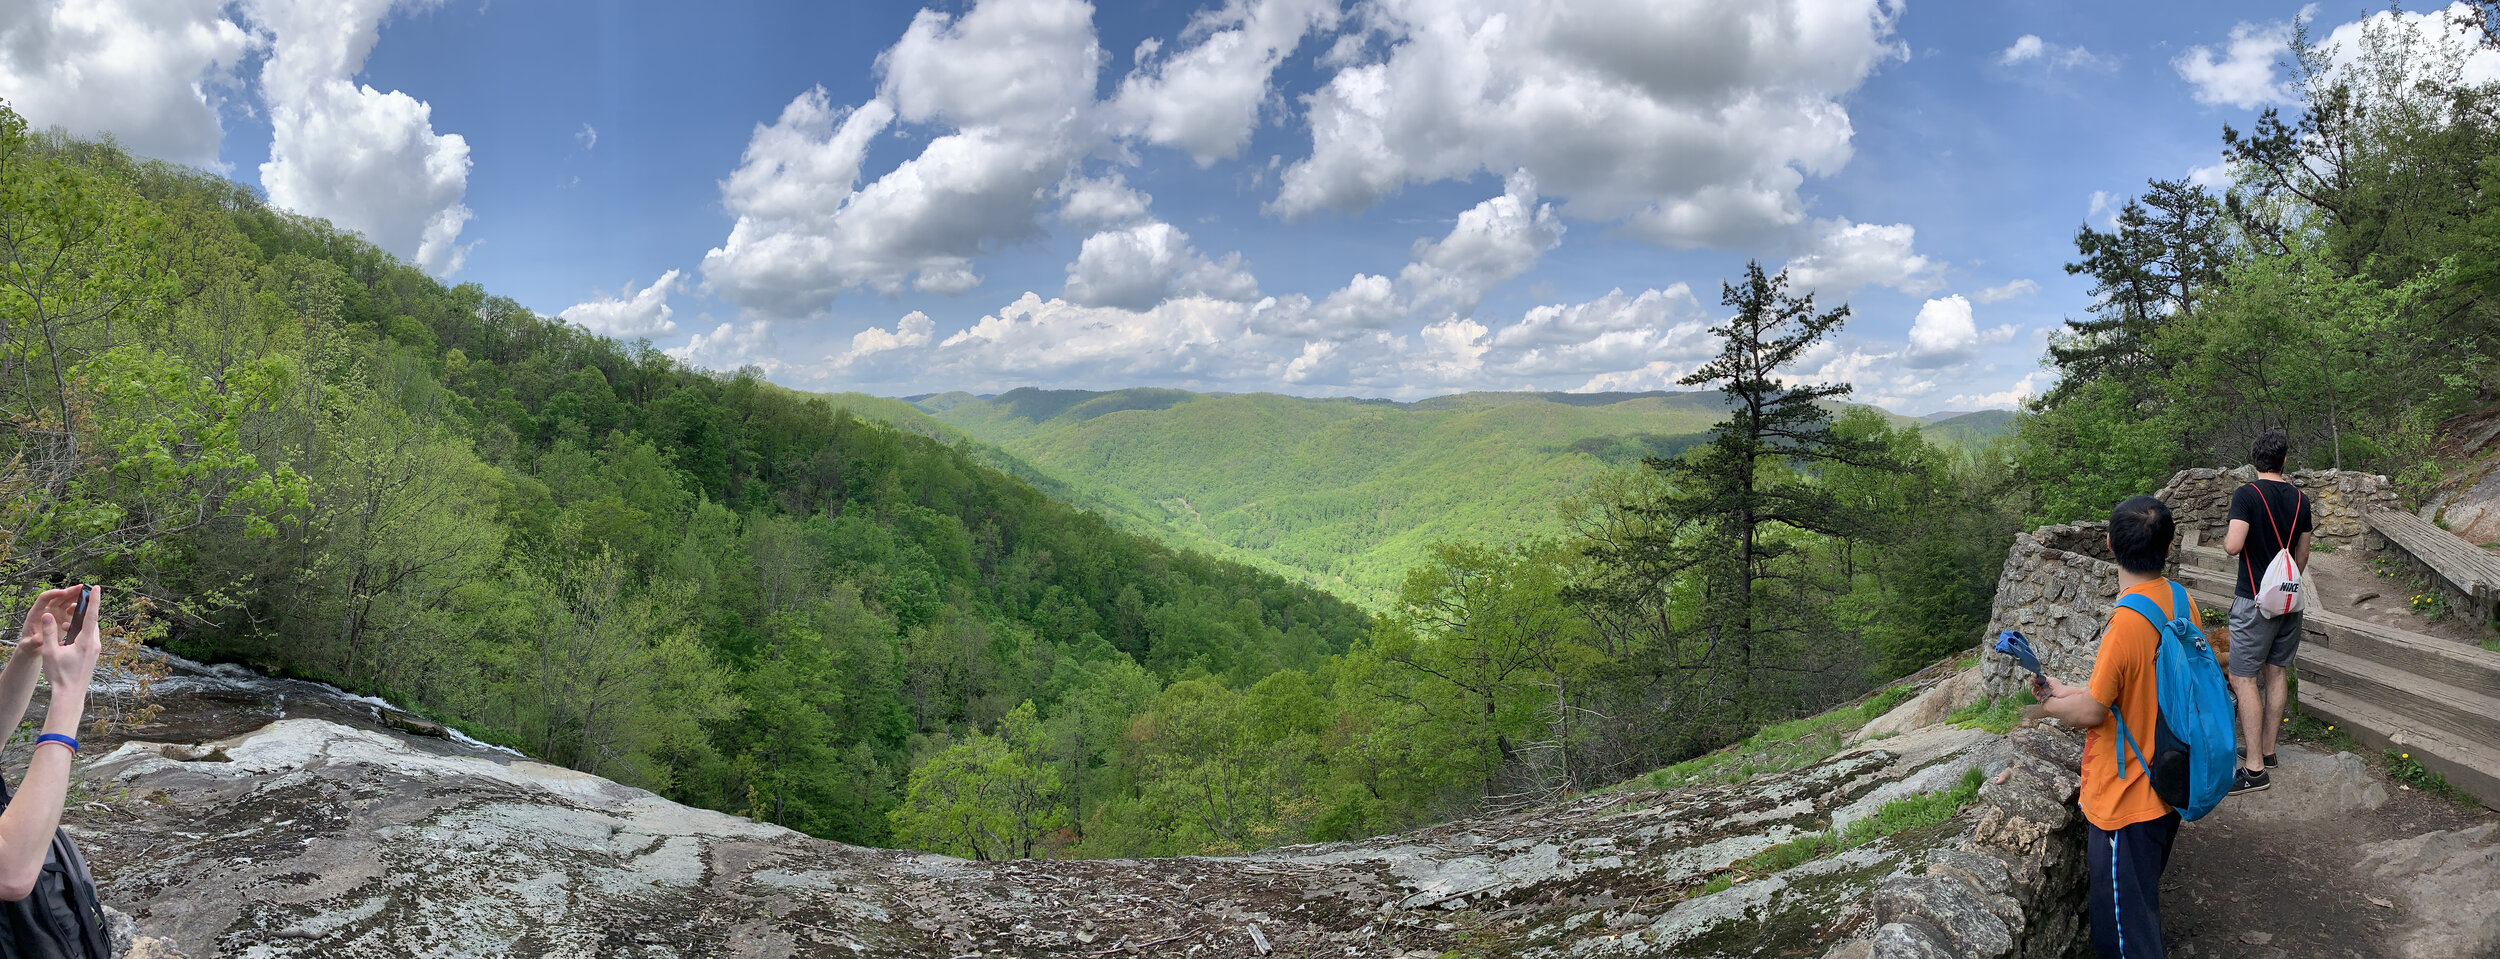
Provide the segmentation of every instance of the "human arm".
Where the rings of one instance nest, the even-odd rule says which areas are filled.
[[[26,775],[4,813],[0,811],[0,900],[18,901],[30,894],[40,875],[63,810],[71,768],[71,750],[46,743],[33,750]],[[100,600],[91,599],[88,616],[73,644],[59,643],[76,590],[50,590],[39,597],[20,645],[32,642],[52,690],[43,731],[75,738],[82,720],[86,694],[100,650]],[[21,669],[14,655],[8,670]]]
[[[2229,555],[2239,556],[2246,547],[2257,505],[2251,501],[2256,489],[2251,485],[2243,485],[2233,491],[2229,504],[2227,529],[2223,544],[2224,552]]]
[[[2223,545],[2224,552],[2229,555],[2239,555],[2245,547],[2250,527],[2248,521],[2232,518],[2229,522]]]
[[[2087,688],[2070,685],[2053,678],[2045,678],[2046,694],[2043,698],[2042,709],[2044,713],[2071,727],[2082,728],[2096,727],[2106,720],[2108,713],[2107,707],[2094,697]]]
[[[40,643],[27,641],[36,634],[39,617],[50,607],[40,594],[28,611],[26,623],[20,633],[18,642],[8,655],[5,667],[0,667],[0,730],[15,730],[29,705],[41,666]]]

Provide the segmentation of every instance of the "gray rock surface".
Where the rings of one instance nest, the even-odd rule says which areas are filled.
[[[2500,824],[2487,824],[2466,829],[2435,832],[2373,845],[2354,868],[2356,872],[2394,881],[2416,920],[2397,931],[2391,951],[2404,959],[2445,959],[2455,957],[2500,955]]]
[[[1904,733],[1941,722],[1957,710],[1986,697],[1981,668],[1973,667],[1953,674],[1871,722],[1852,735],[1851,742],[1860,742]]]
[[[659,957],[1170,955],[1284,955],[1431,956],[1466,943],[1518,956],[1786,956],[1863,936],[1880,945],[1887,916],[1959,955],[1982,955],[2040,932],[2020,910],[2059,855],[2072,746],[2036,729],[2007,736],[1936,726],[1856,747],[1818,765],[1733,786],[1600,794],[1520,814],[1469,820],[1377,840],[1286,848],[1225,859],[979,862],[847,846],[679,804],[595,777],[391,729],[323,719],[284,719],[238,735],[197,743],[126,742],[85,767],[73,824],[109,903],[130,914],[154,956],[612,956]],[[1728,873],[1744,857],[1903,795],[1947,784],[1972,765],[2007,777],[1946,826],[1896,835],[1766,876]],[[1723,875],[1743,880],[1714,893],[1703,887]]]

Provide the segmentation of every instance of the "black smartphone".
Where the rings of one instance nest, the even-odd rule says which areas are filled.
[[[78,590],[78,596],[74,606],[67,631],[63,633],[59,645],[72,645],[83,627],[94,588],[86,585],[81,585]]]

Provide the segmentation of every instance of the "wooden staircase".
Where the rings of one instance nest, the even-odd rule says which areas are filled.
[[[2371,749],[2399,749],[2487,805],[2500,810],[2500,654],[2453,640],[2380,625],[2314,606],[2305,612],[2303,642],[2294,666],[2299,711],[2344,730]],[[2203,608],[2228,612],[2234,592],[2236,560],[2211,546],[2187,545],[2178,550],[2176,575]],[[2208,627],[2208,637],[2227,643],[2227,628]],[[2421,531],[2407,528],[2406,535],[2418,537]]]

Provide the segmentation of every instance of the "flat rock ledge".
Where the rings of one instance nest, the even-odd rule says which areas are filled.
[[[512,957],[1437,956],[1451,949],[1496,956],[2062,956],[2073,946],[2081,893],[2073,736],[2036,728],[2004,736],[1940,725],[1858,745],[1814,766],[1733,785],[1603,793],[1521,813],[1467,820],[1376,840],[1283,848],[1235,858],[981,862],[831,843],[529,760],[440,754],[394,731],[291,718],[228,739],[186,744],[129,742],[83,769],[70,824],[93,863],[106,903],[129,915],[136,956]],[[1865,817],[1895,798],[1947,789],[1974,765],[1990,777],[1977,800],[1945,825],[1904,832],[1765,876],[1730,867],[1771,845]]]

